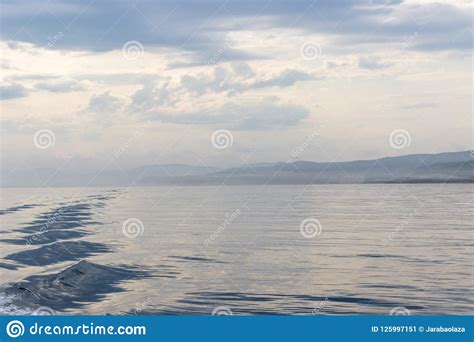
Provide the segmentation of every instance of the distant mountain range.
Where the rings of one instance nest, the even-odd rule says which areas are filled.
[[[71,186],[127,186],[131,185],[142,186],[174,184],[179,185],[211,185],[224,184],[228,185],[263,184],[312,184],[385,183],[438,183],[442,182],[459,183],[474,183],[473,164],[474,158],[471,151],[462,151],[436,154],[421,154],[382,158],[371,160],[360,160],[344,162],[323,162],[303,161],[268,163],[259,163],[224,169],[213,167],[179,164],[151,165],[124,171],[109,170],[96,174],[79,174],[71,172],[46,169],[18,172],[3,172],[0,176],[0,186],[4,187]]]

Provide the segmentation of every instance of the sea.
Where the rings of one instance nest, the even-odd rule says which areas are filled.
[[[195,186],[161,186],[118,188],[4,188],[0,190],[0,314],[65,315],[405,315],[474,315],[473,283],[474,279],[473,256],[474,229],[473,190],[472,184],[402,184],[314,185]]]

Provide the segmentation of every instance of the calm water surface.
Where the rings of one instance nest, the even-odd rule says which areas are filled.
[[[195,187],[99,188],[2,189],[0,212],[0,314],[43,312],[61,314],[207,314],[212,313],[322,315],[345,314],[474,314],[473,289],[473,190],[471,184],[455,185],[346,185]]]

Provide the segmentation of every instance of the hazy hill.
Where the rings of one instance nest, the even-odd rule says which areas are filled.
[[[321,162],[303,161],[272,163],[261,163],[226,169],[217,172],[196,176],[174,177],[165,181],[180,184],[288,184],[329,183],[363,183],[386,182],[407,182],[411,183],[434,182],[470,182],[474,181],[472,158],[469,151],[448,153],[411,155],[396,157],[390,157],[371,160],[362,160],[343,162]],[[164,181],[149,177],[143,179],[146,184],[162,183]]]
[[[201,185],[224,184],[232,185],[247,184],[284,184],[367,183],[418,183],[441,182],[474,182],[473,161],[470,151],[434,154],[422,154],[391,157],[369,160],[359,160],[344,162],[323,162],[303,161],[249,164],[234,168],[223,169],[201,165],[197,166],[182,164],[149,165],[127,170],[108,170],[100,172],[82,174],[70,169],[66,170],[43,169],[20,171],[1,172],[0,177],[0,186],[7,187],[70,186],[140,186],[166,184],[191,185]]]

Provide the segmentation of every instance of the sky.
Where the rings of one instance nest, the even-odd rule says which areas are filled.
[[[0,125],[2,150],[0,164],[2,170],[73,167],[81,170],[128,169],[144,165],[179,163],[225,167],[250,163],[299,160],[340,161],[412,154],[468,150],[472,148],[472,1],[456,0],[443,1],[349,0],[283,1],[279,0],[125,1],[100,0],[68,1],[1,0],[1,26]]]

